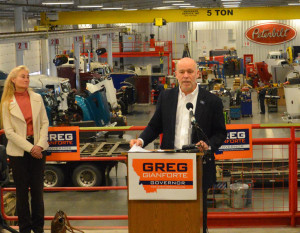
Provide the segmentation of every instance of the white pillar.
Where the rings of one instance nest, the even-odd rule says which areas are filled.
[[[91,51],[93,54],[93,60],[97,62],[99,61],[98,58],[98,54],[97,56],[96,51],[98,48],[98,41],[97,37],[100,35],[93,35],[92,40],[92,51]],[[96,24],[92,24],[92,28],[94,29],[98,28],[98,25]]]
[[[97,62],[98,62],[98,54],[97,56],[96,51],[98,48],[98,40],[95,35],[92,40],[92,48],[93,48],[91,52],[93,53],[93,60]]]
[[[49,62],[50,66],[49,64],[50,74],[48,75],[53,76],[57,76],[57,68],[53,62],[53,60],[56,56],[55,45],[51,45],[50,40],[48,40],[49,57]]]
[[[113,35],[111,32],[109,35],[108,33],[107,40],[107,61],[111,68],[113,68],[113,64],[112,51],[112,39]]]
[[[22,32],[23,30],[23,8],[21,7],[15,7],[14,11],[15,25],[15,32]],[[22,50],[17,50],[17,44],[16,47],[16,64],[17,66],[22,65],[24,65],[24,51]]]
[[[187,25],[187,36],[189,48],[191,56],[191,58],[196,59],[194,60],[198,60],[199,59],[195,56],[194,51],[192,40],[193,36],[192,37],[193,33],[193,24],[192,22],[188,22]]]
[[[79,73],[80,65],[80,41],[79,36],[75,37],[74,38],[74,54],[75,64],[76,80],[76,88],[80,94],[81,91],[80,84],[80,77]]]
[[[41,73],[44,74],[49,75],[48,70],[49,63],[49,59],[47,58],[49,58],[48,54],[49,56],[48,47],[48,39],[42,39],[40,40],[41,44],[41,52],[42,50],[41,57]]]

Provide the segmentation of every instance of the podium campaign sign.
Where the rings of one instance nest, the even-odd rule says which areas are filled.
[[[129,200],[196,200],[197,198],[196,153],[166,153],[146,152],[144,153],[128,153],[128,178]]]

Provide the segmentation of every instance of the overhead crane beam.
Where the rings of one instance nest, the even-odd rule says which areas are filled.
[[[167,10],[148,10],[126,11],[87,11],[65,12],[58,12],[58,21],[49,21],[46,16],[46,13],[41,13],[41,25],[66,25],[89,24],[104,24],[127,23],[153,23],[155,18],[162,18],[169,22],[182,22],[205,21],[233,21],[256,20],[273,20],[296,19],[300,19],[300,13],[299,15],[300,7],[298,6],[289,6],[285,7],[260,7],[238,8],[205,8],[189,9]]]

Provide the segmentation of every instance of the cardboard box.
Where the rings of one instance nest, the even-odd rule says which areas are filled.
[[[240,78],[235,78],[234,82],[239,82],[240,84]]]
[[[240,85],[233,85],[233,90],[236,90],[241,88]]]
[[[286,106],[286,102],[284,93],[284,89],[283,87],[279,87],[278,90],[278,96],[280,96],[280,99],[278,99],[278,106]]]

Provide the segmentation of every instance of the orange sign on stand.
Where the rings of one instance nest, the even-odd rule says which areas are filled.
[[[155,192],[159,189],[193,189],[193,159],[187,159],[186,160],[180,159],[174,159],[170,164],[170,161],[166,159],[134,159],[132,165],[134,170],[139,177],[141,177],[139,182],[143,187],[146,193]]]
[[[196,154],[178,153],[152,153],[147,152],[143,153],[128,153],[128,170],[129,200],[196,200],[197,196],[196,189],[197,191],[196,162]]]
[[[252,127],[251,125],[241,124],[232,124],[228,125],[227,123],[226,127],[227,131],[227,137],[223,144],[215,154],[215,156],[216,160],[231,159],[236,159],[251,158],[253,157],[252,134]]]
[[[76,161],[80,160],[80,154],[79,131],[79,127],[73,126],[75,127],[49,127],[48,134],[48,138],[49,146],[48,151],[51,152],[51,156],[47,156],[47,161]]]

